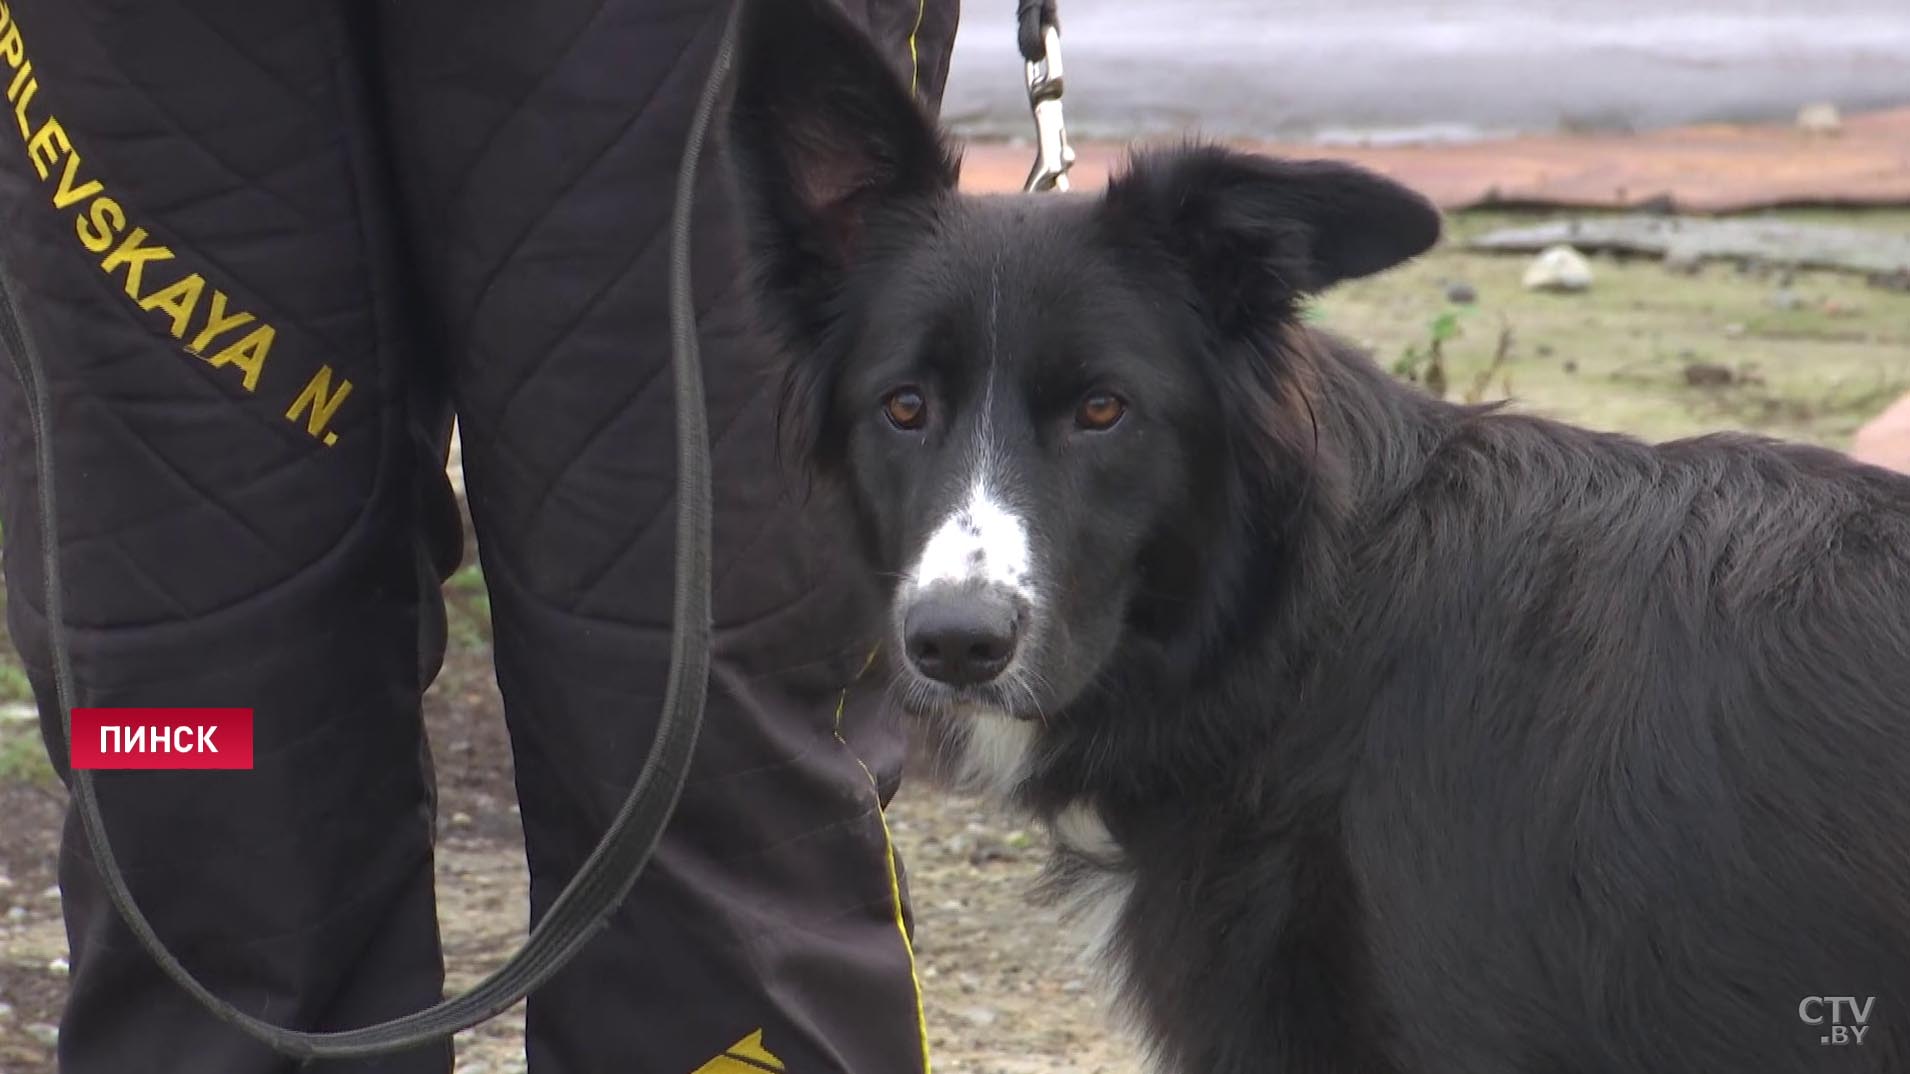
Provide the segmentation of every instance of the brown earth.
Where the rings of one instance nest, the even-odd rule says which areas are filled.
[[[1359,162],[1420,190],[1447,210],[1518,206],[1593,208],[1647,208],[1694,212],[1732,212],[1779,205],[1889,206],[1910,204],[1910,107],[1845,117],[1840,134],[1815,134],[1791,125],[1712,125],[1678,128],[1637,135],[1556,135],[1447,144],[1330,147],[1242,142],[1240,148],[1284,156],[1327,156]],[[1033,160],[1028,146],[980,142],[966,147],[962,171],[964,187],[980,192],[1019,190]],[[1110,142],[1077,145],[1078,161],[1069,175],[1077,190],[1099,187],[1125,154],[1125,147]]]

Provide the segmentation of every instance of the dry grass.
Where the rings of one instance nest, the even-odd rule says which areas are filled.
[[[1595,284],[1589,292],[1572,295],[1532,294],[1519,286],[1525,258],[1464,252],[1462,239],[1515,220],[1503,214],[1465,214],[1449,221],[1449,239],[1430,255],[1389,274],[1344,286],[1319,302],[1316,322],[1367,345],[1389,366],[1427,350],[1453,307],[1445,298],[1445,283],[1461,279],[1477,291],[1476,305],[1459,308],[1458,333],[1438,345],[1450,394],[1513,399],[1516,406],[1593,426],[1661,440],[1730,427],[1843,448],[1858,425],[1910,388],[1910,295],[1871,287],[1855,275],[1709,264],[1695,277],[1674,274],[1655,261],[1594,258]],[[1784,213],[1786,217],[1910,231],[1910,213],[1819,212]],[[1492,369],[1503,333],[1510,330],[1512,343]],[[1781,308],[1780,292],[1787,292],[1792,308]]]

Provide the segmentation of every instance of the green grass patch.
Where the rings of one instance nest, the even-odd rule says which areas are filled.
[[[443,585],[447,616],[447,631],[450,644],[460,647],[486,646],[492,640],[492,618],[488,591],[479,566],[473,563],[459,568]]]
[[[0,704],[30,702],[34,699],[30,682],[22,667],[17,663],[10,647],[0,658]]]
[[[1429,353],[1436,348],[1448,398],[1511,399],[1516,408],[1657,440],[1737,427],[1844,449],[1856,428],[1910,387],[1910,295],[1869,287],[1860,276],[1825,271],[1745,272],[1714,262],[1693,276],[1673,274],[1655,260],[1593,257],[1594,285],[1588,292],[1567,295],[1531,294],[1519,284],[1529,256],[1475,253],[1461,249],[1464,240],[1492,228],[1542,219],[1534,215],[1488,212],[1451,215],[1445,241],[1425,257],[1372,279],[1350,282],[1318,300],[1315,322],[1371,349],[1382,364],[1423,381]],[[1910,212],[1821,211],[1779,214],[1818,223],[1910,231]],[[1446,301],[1446,284],[1463,280],[1477,292],[1477,303],[1459,308]],[[1499,357],[1502,335],[1510,332],[1510,343]]]
[[[0,720],[0,785],[27,785],[50,786],[57,784],[57,776],[47,756],[39,733],[37,721]]]

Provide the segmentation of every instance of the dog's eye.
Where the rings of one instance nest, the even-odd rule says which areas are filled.
[[[891,424],[899,430],[919,430],[926,421],[927,413],[926,401],[918,389],[905,387],[892,392],[883,400],[884,413]]]
[[[1110,393],[1096,392],[1085,397],[1078,406],[1075,417],[1077,427],[1088,431],[1103,431],[1111,428],[1120,421],[1126,412],[1127,404],[1123,399]]]

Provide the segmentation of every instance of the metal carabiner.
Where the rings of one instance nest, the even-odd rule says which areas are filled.
[[[1067,173],[1075,160],[1075,153],[1067,139],[1062,110],[1064,75],[1058,26],[1048,25],[1043,28],[1043,55],[1039,61],[1024,61],[1028,99],[1036,128],[1037,156],[1024,187],[1027,192],[1070,189]]]

